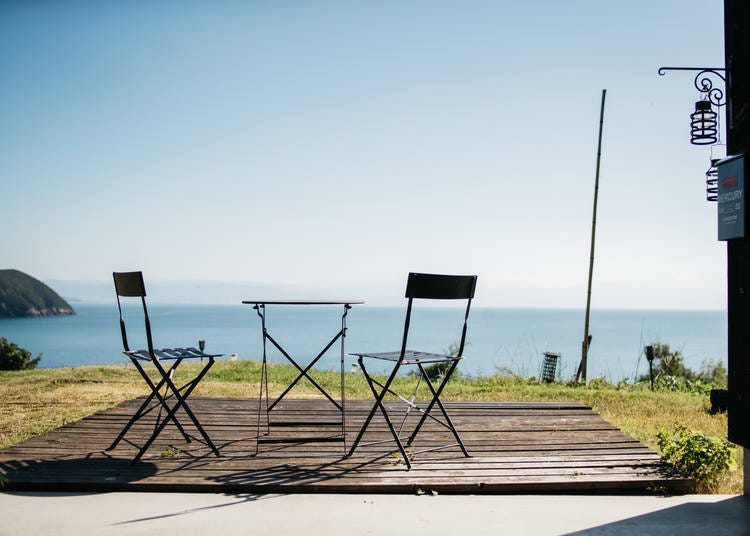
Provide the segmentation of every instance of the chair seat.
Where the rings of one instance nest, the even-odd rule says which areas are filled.
[[[421,363],[431,363],[457,361],[463,357],[408,350],[406,350],[402,360],[400,351],[377,353],[351,353],[350,355],[361,357],[380,359],[396,362],[400,362],[405,365],[411,365]]]
[[[187,348],[176,348],[154,349],[154,353],[156,357],[162,360],[170,360],[196,358],[211,358],[220,357],[224,354],[207,354],[193,347]],[[140,350],[123,352],[140,360],[151,361],[151,356],[148,350],[144,349]]]

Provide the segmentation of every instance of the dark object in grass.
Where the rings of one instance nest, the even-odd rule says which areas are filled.
[[[712,389],[710,392],[710,396],[711,408],[710,412],[713,414],[726,412],[728,407],[728,400],[729,398],[727,389]]]
[[[560,357],[560,353],[550,352],[544,352],[544,358],[540,375],[540,380],[546,383],[550,383],[555,381],[558,362]]]

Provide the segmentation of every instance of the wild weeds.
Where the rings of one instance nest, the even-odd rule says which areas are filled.
[[[691,477],[697,484],[699,490],[703,489],[710,490],[724,473],[728,472],[734,463],[732,447],[730,443],[722,439],[709,436],[701,432],[691,430],[684,426],[678,424],[673,427],[672,433],[662,429],[657,432],[657,442],[662,455],[662,459],[674,466],[678,471]]]

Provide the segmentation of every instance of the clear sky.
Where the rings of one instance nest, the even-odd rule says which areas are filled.
[[[195,300],[230,299],[232,287],[252,284],[268,291],[292,288],[307,296],[351,296],[377,303],[400,299],[407,271],[476,273],[478,306],[584,307],[601,90],[607,88],[593,298],[593,307],[662,308],[725,308],[725,245],[716,240],[716,205],[705,201],[704,180],[710,150],[689,145],[689,115],[698,96],[689,73],[656,74],[659,65],[723,66],[723,4],[720,0],[542,1],[279,1],[263,2],[3,2],[0,6],[0,191],[3,224],[0,268],[17,268],[43,280],[110,284],[112,270],[143,269],[149,282],[187,282],[203,294]]]

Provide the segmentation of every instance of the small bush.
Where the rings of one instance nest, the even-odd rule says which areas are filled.
[[[721,361],[712,362],[708,360],[704,360],[701,367],[701,371],[699,373],[699,377],[702,381],[716,385],[720,387],[726,387],[728,382],[728,374],[727,369]]]
[[[453,365],[453,361],[443,361],[424,366],[425,372],[430,381],[434,383],[442,379],[448,371]],[[459,346],[458,341],[450,344],[448,349],[445,353],[445,355],[452,356],[458,356]],[[454,371],[453,378],[457,379],[462,377],[462,374],[458,371]],[[418,377],[419,373],[415,371],[410,371],[409,376],[414,377]]]
[[[31,357],[31,352],[18,346],[4,338],[0,337],[0,370],[13,371],[29,369],[35,369],[41,358],[41,355],[33,359]]]
[[[440,362],[425,366],[424,368],[427,376],[433,383],[443,378],[453,364],[454,362],[446,361],[444,362]]]
[[[675,425],[672,434],[660,429],[657,434],[657,442],[662,455],[662,459],[672,465],[679,471],[689,476],[698,483],[704,485],[710,484],[730,468],[733,460],[733,454],[731,444],[723,439],[709,437],[702,433],[693,431],[681,425]]]
[[[664,375],[694,379],[695,373],[684,366],[684,355],[679,351],[672,351],[668,344],[655,343],[653,346],[656,363],[654,367],[654,373],[656,377]]]
[[[704,360],[699,373],[684,365],[684,355],[679,351],[672,351],[668,344],[653,343],[655,359],[653,368],[655,389],[677,392],[691,392],[708,396],[711,389],[726,387],[727,381],[727,369],[720,361],[715,362]],[[649,375],[642,375],[637,379],[637,383],[649,383]]]
[[[605,377],[598,377],[592,379],[588,381],[587,386],[590,389],[611,389],[614,387],[612,383],[608,381]]]

